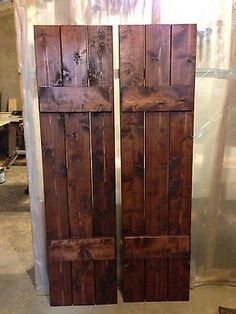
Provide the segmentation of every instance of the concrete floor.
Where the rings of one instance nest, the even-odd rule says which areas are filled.
[[[0,186],[0,292],[0,314],[36,314],[59,313],[108,314],[150,314],[214,314],[218,313],[218,306],[221,305],[227,307],[236,308],[236,288],[230,287],[200,287],[194,288],[191,292],[191,298],[190,302],[137,303],[131,304],[124,304],[120,297],[118,305],[98,306],[72,307],[50,307],[47,296],[40,295],[35,289],[33,281],[33,262],[32,245],[29,203],[28,197],[24,195],[24,189],[27,183],[26,166],[12,166],[6,173],[6,183]]]

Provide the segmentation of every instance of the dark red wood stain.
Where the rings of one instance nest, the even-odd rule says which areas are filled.
[[[144,234],[145,232],[144,192],[144,140],[144,117],[143,113],[123,113],[121,121],[122,128],[121,135],[122,139],[121,143],[122,155],[122,205],[123,235],[131,235]],[[132,260],[124,257],[124,265],[123,269],[124,275],[124,301],[138,301],[140,302],[145,300],[145,264],[144,260]]]
[[[35,45],[41,131],[47,236],[50,301],[52,305],[71,305],[116,303],[117,291],[115,242],[116,234],[115,205],[115,172],[113,97],[112,30],[110,26],[35,26]],[[189,296],[189,259],[191,203],[192,152],[194,86],[196,31],[196,25],[136,25],[120,27],[120,59],[122,200],[124,298],[127,302],[169,300],[187,300]]]
[[[189,257],[191,205],[192,151],[192,136],[194,93],[196,25],[147,25],[145,26],[120,26],[120,59],[121,115],[122,180],[123,236],[123,251],[124,295],[125,301],[187,300],[189,295]]]
[[[64,119],[64,115],[58,113],[44,114],[40,114],[40,121],[42,144],[43,170],[44,179],[45,201],[47,236],[48,241],[55,238],[65,238],[69,236],[69,223],[67,199],[67,195],[65,192],[67,188],[67,180],[65,156]],[[62,75],[61,70],[60,26],[37,26],[35,29],[35,48],[36,56],[37,78],[38,86],[45,86],[49,87],[61,85],[61,79]],[[50,299],[51,305],[68,305],[72,304],[71,282],[71,266],[69,262],[51,262],[49,259],[48,264]]]
[[[116,289],[115,218],[114,136],[113,119],[113,82],[112,49],[112,29],[108,26],[101,27],[93,26],[66,26],[35,26],[35,45],[42,141],[46,215],[48,246],[50,298],[51,305],[75,305],[116,303]]]

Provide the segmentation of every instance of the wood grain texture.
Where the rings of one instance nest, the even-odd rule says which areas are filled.
[[[93,236],[93,229],[92,222],[93,218],[92,197],[91,171],[90,154],[90,134],[89,113],[65,113],[65,119],[66,141],[66,156],[68,171],[68,197],[70,228],[70,236],[84,238]],[[56,94],[51,95],[53,99],[48,98],[47,106],[50,110],[72,112],[82,104],[82,107],[88,109],[89,92],[87,87],[88,83],[87,66],[87,32],[85,26],[61,26],[61,39],[62,61],[63,68],[62,73],[62,79],[63,87],[55,90]],[[73,304],[81,305],[94,304],[95,300],[94,261],[79,259],[72,260],[72,278]],[[65,258],[68,253],[64,247],[60,253],[62,258]],[[52,91],[42,90],[45,96]],[[40,109],[41,107],[41,98],[40,100]],[[80,112],[85,110],[76,110]],[[67,109],[71,106],[71,110]]]
[[[170,258],[169,261],[168,285],[168,300],[171,301],[188,301],[189,299],[190,274],[190,262],[189,258]]]
[[[88,113],[71,113],[65,115],[66,145],[66,156],[68,171],[68,201],[69,209],[70,231],[71,237],[77,237],[84,238],[93,236],[93,219],[92,196],[91,171],[90,154],[90,138],[89,115]]]
[[[53,130],[53,141],[50,147],[46,149],[46,155],[52,154],[52,162],[54,162],[54,147],[61,145],[58,157],[61,163],[61,168],[53,174],[54,182],[50,174],[50,167],[55,165],[46,164],[46,178],[54,188],[55,180],[59,180],[61,171],[67,181],[60,186],[60,196],[54,193],[51,197],[58,198],[52,200],[53,211],[49,219],[53,227],[52,235],[49,239],[49,278],[52,283],[51,287],[51,303],[57,305],[75,304],[79,305],[100,303],[116,303],[115,227],[114,166],[114,128],[110,129],[113,124],[113,88],[112,43],[112,27],[82,26],[66,26],[50,27],[46,26],[35,28],[36,48],[36,56],[38,77],[39,97],[43,137],[47,138],[47,131],[51,132],[47,125],[49,119],[56,117],[52,123],[53,127],[57,126],[57,116],[62,122],[61,130]],[[107,110],[108,114],[95,115],[91,118],[91,111],[98,112]],[[60,221],[54,219],[64,215]],[[53,233],[59,229],[59,236]],[[66,174],[68,170],[68,185]],[[107,238],[107,234],[114,236]]]
[[[186,235],[190,234],[191,206],[192,169],[192,147],[193,143],[192,139],[193,133],[193,114],[190,112],[183,113],[178,112],[170,114],[170,159],[169,182],[169,235]]]
[[[87,31],[86,26],[79,26],[65,25],[61,27],[61,44],[62,56],[63,78],[63,86],[87,86],[88,84],[87,53],[88,55],[87,46]]]
[[[123,236],[142,234],[145,234],[145,222],[144,199],[144,113],[122,113],[121,122],[121,126],[122,174],[122,214]],[[145,301],[145,264],[144,260],[139,260],[123,259],[124,266],[123,270],[124,274],[124,300],[130,302],[141,301]]]
[[[115,190],[114,139],[114,133],[113,118],[110,113],[92,113],[91,120],[92,150],[93,176],[93,199],[94,205],[93,228],[95,236],[116,236],[115,207]],[[96,300],[96,304],[108,304],[117,303],[117,291],[116,268],[116,264],[115,260],[111,261],[107,257],[107,261],[95,261],[95,280]]]
[[[67,177],[65,159],[64,124],[64,117],[56,113],[47,115],[43,114],[40,115],[40,121],[42,148],[44,184],[46,221],[47,240],[54,238],[61,238],[69,236],[69,229],[67,196],[64,192],[67,187]],[[61,63],[60,34],[60,30],[59,26],[34,26],[37,79],[38,87],[45,86],[61,86],[62,82]],[[72,305],[71,280],[71,267],[70,263],[64,262],[49,262],[48,263],[49,280],[50,300],[51,305]]]
[[[112,26],[88,26],[87,29],[88,34],[89,64],[89,82],[90,86],[113,86],[113,62],[112,55],[113,51],[112,42]]]
[[[113,118],[110,113],[92,113],[91,120],[92,150],[93,176],[93,197],[94,207],[93,226],[94,236],[111,236],[116,237],[115,194],[115,178],[114,135]],[[95,276],[96,304],[117,303],[117,291],[116,268],[116,260],[110,261],[108,257],[107,261],[95,261]]]
[[[114,140],[114,136],[113,113],[91,113],[91,120],[92,153],[93,181],[93,199],[94,209],[93,228],[95,236],[104,236],[111,235],[116,236],[115,209],[115,189]],[[109,111],[113,110],[113,66],[112,55],[113,51],[112,44],[112,28],[109,26],[88,26],[89,72],[89,85],[95,88],[109,86],[110,90],[109,99],[111,103],[110,110],[102,110]],[[96,304],[117,303],[116,261],[105,260],[107,261],[95,261],[95,294]]]
[[[162,236],[144,236],[124,237],[124,257],[130,259],[151,259],[158,258],[162,257],[189,256],[189,236],[174,236],[164,235]]]
[[[123,234],[127,236],[130,235],[144,234],[145,230],[144,191],[144,113],[122,113],[121,124],[121,146],[122,154],[121,158],[122,168],[122,197],[123,229]]]
[[[66,261],[85,260],[87,261],[92,260],[110,260],[115,259],[115,243],[114,238],[110,237],[103,237],[101,238],[92,238],[84,239],[86,238],[81,239],[77,238],[78,239],[71,239],[51,240],[49,243],[49,259],[52,261]]]
[[[112,88],[88,87],[68,87],[52,88],[43,87],[39,90],[40,112],[78,112],[101,111],[112,111]]]
[[[192,141],[192,116],[194,101],[195,54],[196,36],[196,25],[146,25],[143,30],[143,26],[120,26],[120,36],[121,124],[122,172],[123,231],[124,281],[124,293],[125,301],[142,300],[152,301],[163,300],[186,300],[188,296],[189,282],[189,250],[190,228]],[[172,236],[182,236],[178,240]],[[127,242],[127,236],[133,237]],[[170,245],[167,241],[174,241]],[[142,181],[144,175],[146,181]],[[175,281],[179,281],[174,287]]]
[[[145,208],[146,230],[146,234],[151,235],[163,235],[168,234],[168,190],[169,186],[168,182],[169,170],[169,113],[161,112],[155,113],[151,112],[146,114],[145,133],[145,152],[146,156],[145,163],[146,174],[145,179]],[[146,301],[156,301],[167,300],[167,288],[168,284],[167,280],[168,268],[168,263],[167,258],[161,256],[157,259],[150,259],[146,260]]]
[[[171,25],[146,25],[146,82],[146,86],[152,87],[163,86],[169,85],[170,81],[170,41]]]
[[[60,37],[60,26],[38,26],[38,25],[34,27],[35,45],[36,62],[37,76],[38,87],[43,86],[62,86],[61,60]]]
[[[94,274],[94,263],[91,261],[85,261],[79,260],[81,261],[72,262],[72,281],[73,305],[91,305],[95,304],[95,291],[94,278],[93,280]]]
[[[69,236],[69,227],[68,214],[67,195],[65,192],[67,188],[67,178],[65,158],[64,118],[64,117],[57,113],[51,114],[41,114],[40,121],[42,145],[43,165],[44,182],[45,202],[46,223],[47,231],[47,237],[48,241],[54,238],[65,238]],[[66,263],[51,264],[49,260],[49,269],[50,279],[49,283],[50,293],[50,301],[52,305],[60,305],[58,304],[69,305],[72,301],[71,297],[70,274],[70,266]]]
[[[99,260],[95,262],[95,274],[96,282],[95,280],[96,300],[96,304],[116,304],[117,302],[117,265],[115,260],[111,260],[101,261]]]
[[[147,259],[146,262],[146,301],[164,301],[168,300],[168,279],[167,281],[168,275],[168,259],[163,257],[161,258]]]
[[[145,207],[146,233],[149,235],[162,235],[168,233],[168,194],[169,184],[168,180],[169,174],[169,112],[166,113],[146,113],[145,136],[145,152],[146,156],[145,163],[145,188],[146,186],[145,195]]]
[[[123,262],[123,273],[124,279],[123,294],[123,298],[125,302],[141,302],[145,301],[145,294],[146,296],[145,289],[145,260],[143,259],[139,260],[135,259],[124,259]]]
[[[71,275],[71,266],[69,262],[57,262],[49,261],[48,264],[49,285],[50,301],[50,305],[52,306],[67,305],[71,305],[72,303],[72,298]]]
[[[197,30],[195,24],[184,24],[182,25],[172,25],[171,50],[171,85],[189,85],[194,86],[195,78],[196,49],[196,34]]]
[[[93,113],[91,119],[92,152],[93,174],[93,199],[94,205],[93,228],[95,236],[115,236],[116,232],[115,213],[115,192],[114,188],[115,184],[115,167],[114,144],[114,133],[113,118],[111,114],[107,113],[98,113],[100,114]]]
[[[185,86],[171,86],[156,88],[151,88],[144,86],[146,87],[123,89],[122,94],[121,92],[122,111],[160,111],[188,111],[193,110],[194,96],[194,91],[193,87]]]
[[[92,196],[91,171],[90,154],[90,138],[89,115],[88,113],[70,113],[65,114],[66,146],[66,158],[68,170],[68,202],[69,210],[70,232],[71,238],[75,237],[84,238],[93,237],[93,219]],[[76,258],[79,249],[73,251],[73,247],[70,248],[62,247],[57,249],[57,254],[60,254],[62,260],[66,260],[66,257],[73,255],[73,258],[67,258],[68,261],[72,261],[73,304],[95,304],[95,295],[93,287],[94,285],[94,270],[93,261],[85,261],[82,259]],[[54,248],[50,246],[49,257],[56,253]],[[82,249],[81,254],[87,251]],[[58,261],[60,256],[57,257]]]
[[[120,83],[121,89],[126,88],[129,86],[143,86],[144,84],[145,55],[145,25],[123,25],[119,27],[120,49]]]
[[[192,135],[193,115],[191,112],[181,113],[170,113],[170,161],[169,190],[169,235],[189,235],[191,230],[191,196],[192,174]],[[168,286],[169,300],[188,300],[189,296],[189,290],[190,262],[189,258],[169,258],[169,282]]]

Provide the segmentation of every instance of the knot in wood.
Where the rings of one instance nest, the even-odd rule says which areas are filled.
[[[152,58],[153,62],[158,62],[159,61],[159,57],[157,56],[153,56]]]
[[[41,44],[42,46],[46,46],[47,44],[47,34],[46,33],[42,33],[41,36]]]
[[[90,73],[89,74],[89,79],[90,81],[94,81],[96,78],[96,74]]]
[[[104,31],[99,31],[98,34],[99,40],[104,40],[105,39],[105,35]]]
[[[70,81],[72,78],[70,74],[71,73],[63,69],[63,79],[67,81]]]
[[[74,60],[76,64],[77,66],[80,60],[81,62],[81,56],[82,58],[80,51],[79,52],[75,52],[74,55]]]

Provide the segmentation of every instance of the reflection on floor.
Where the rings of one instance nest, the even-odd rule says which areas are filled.
[[[53,308],[49,306],[48,297],[40,295],[35,289],[32,272],[33,266],[33,261],[31,231],[31,226],[28,197],[24,194],[24,190],[27,184],[26,166],[12,166],[6,173],[6,183],[0,186],[0,292],[0,314],[37,314],[60,313],[107,314],[150,314],[218,314],[217,310],[219,305],[232,308],[236,308],[236,288],[228,287],[202,287],[194,288],[191,292],[191,302],[138,303],[130,304],[124,304],[119,297],[119,305],[97,306],[71,307],[57,307]]]

